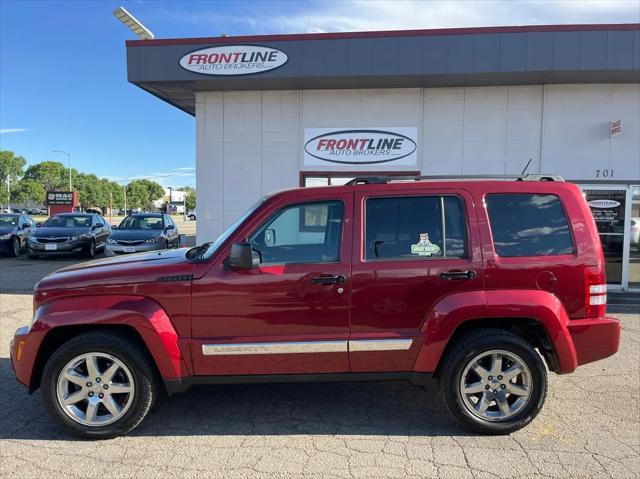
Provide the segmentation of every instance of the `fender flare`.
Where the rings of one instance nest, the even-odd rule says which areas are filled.
[[[569,319],[561,302],[553,294],[538,290],[490,290],[488,291],[474,291],[455,293],[443,298],[431,309],[420,330],[425,339],[414,364],[414,371],[425,372],[435,372],[444,351],[457,328],[464,323],[475,320],[524,318],[534,320],[542,325],[553,345],[559,364],[559,373],[573,372],[578,365],[576,352],[568,327]]]
[[[65,297],[44,303],[37,309],[30,333],[39,349],[46,336],[56,329],[72,326],[127,326],[136,330],[154,361],[163,380],[175,379],[190,375],[187,362],[180,349],[180,338],[164,309],[156,302],[146,297],[127,295],[91,295]]]

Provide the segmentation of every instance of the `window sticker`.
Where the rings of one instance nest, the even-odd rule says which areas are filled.
[[[420,233],[418,244],[411,245],[411,253],[415,255],[424,256],[431,256],[440,252],[440,247],[430,242],[428,233]]]

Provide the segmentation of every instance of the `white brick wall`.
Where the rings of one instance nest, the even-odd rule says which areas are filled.
[[[275,190],[298,186],[300,170],[344,171],[419,170],[424,174],[519,174],[530,159],[529,173],[558,173],[569,179],[586,182],[595,179],[595,169],[614,169],[614,178],[624,182],[640,178],[640,84],[599,84],[455,88],[224,92],[205,92],[196,94],[196,109],[198,242],[213,240],[261,196]],[[328,165],[320,167],[304,167],[303,162],[303,136],[305,128],[355,128],[415,126],[418,130],[417,164],[415,168],[400,167],[387,163],[379,165]],[[608,135],[610,120],[622,120],[623,134],[611,140]]]

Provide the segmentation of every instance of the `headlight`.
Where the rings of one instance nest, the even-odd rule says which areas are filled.
[[[79,235],[71,237],[70,240],[71,241],[82,240],[91,238],[91,235],[89,234],[82,234],[84,235]]]
[[[113,239],[110,238],[107,240],[108,244],[117,244],[117,241]]]
[[[4,235],[0,235],[0,240],[5,240],[10,238],[11,236],[11,234],[6,234]]]
[[[28,240],[30,243],[36,243],[38,242],[36,238],[34,237],[29,237]]]
[[[150,238],[145,240],[145,243],[149,243],[152,244],[157,242],[161,239],[158,237],[153,237],[155,238]]]

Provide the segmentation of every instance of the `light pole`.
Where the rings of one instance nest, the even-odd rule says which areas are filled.
[[[71,176],[72,178],[71,171],[71,156],[68,152],[60,150],[52,150],[53,153],[60,153],[66,155],[68,159],[69,179],[69,191],[72,191],[72,181]]]

